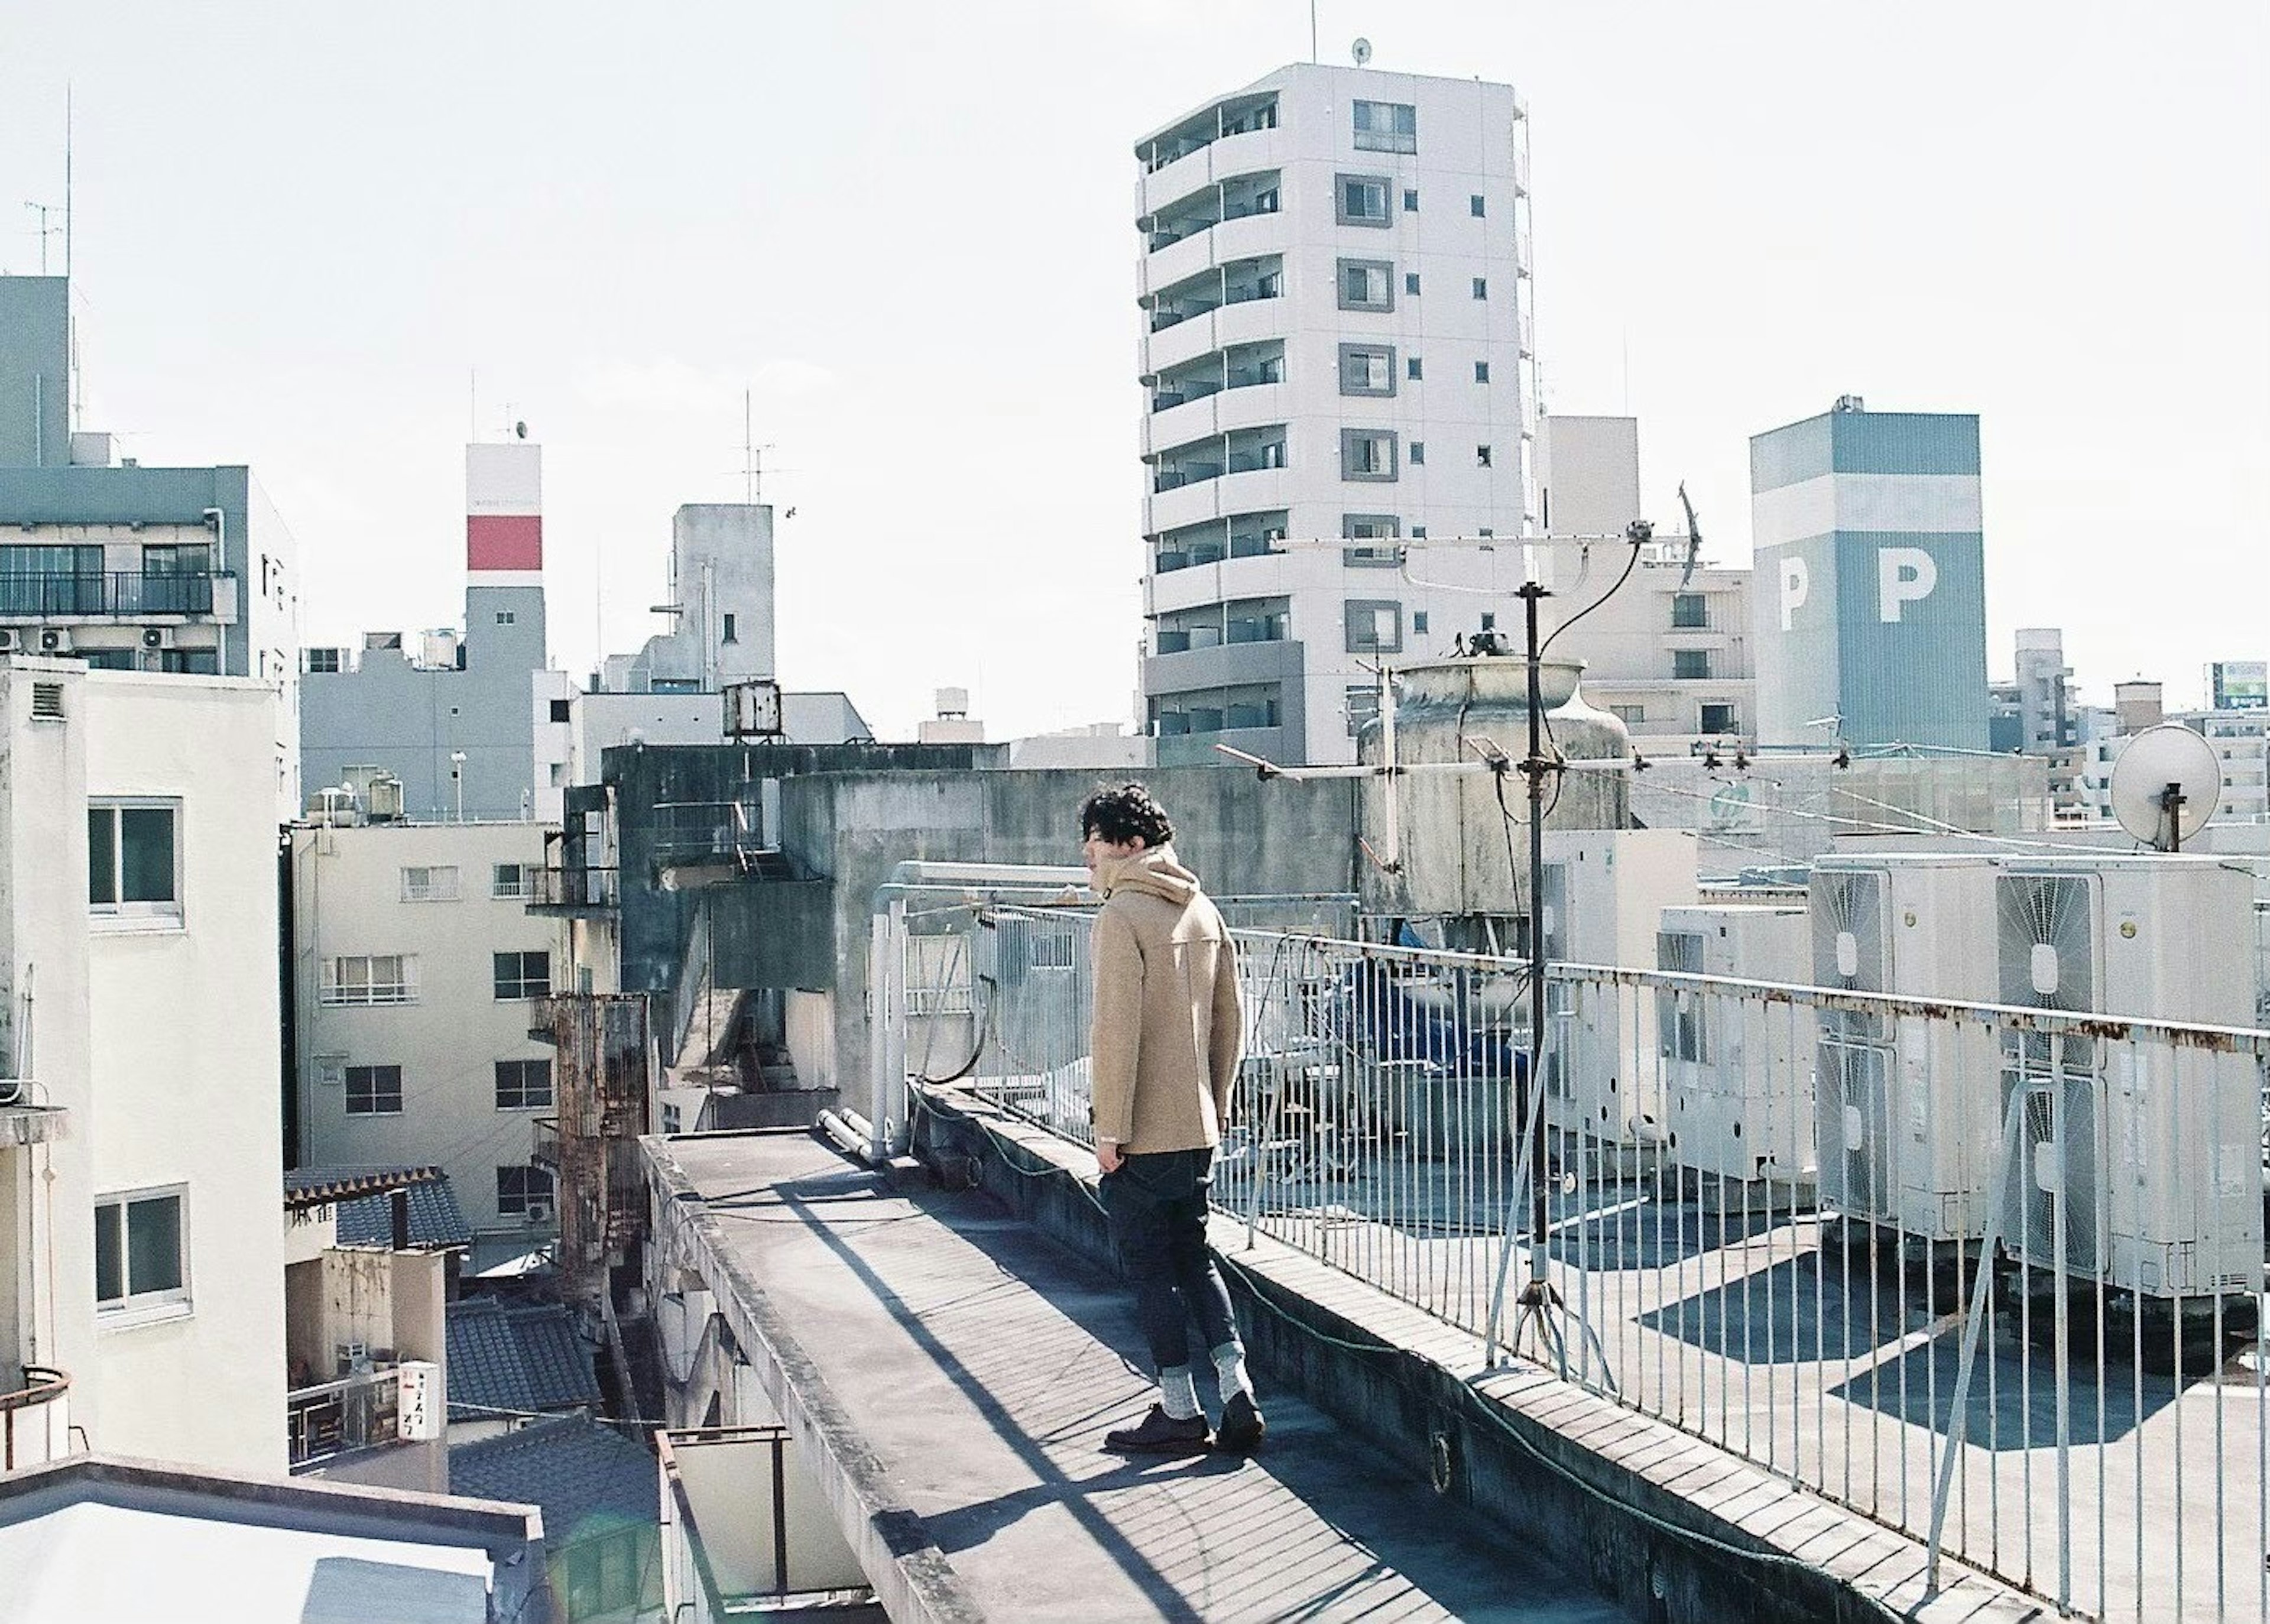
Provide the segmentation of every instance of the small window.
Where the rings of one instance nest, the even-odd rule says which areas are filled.
[[[1414,465],[1423,465],[1425,462],[1425,442],[1413,441],[1409,446],[1409,461]]]
[[[568,698],[555,698],[549,701],[549,720],[554,723],[565,723],[572,721],[572,700]]]
[[[1495,629],[1496,617],[1495,612],[1482,612],[1480,619],[1480,629],[1486,633]]]
[[[497,1001],[511,1001],[547,997],[551,990],[549,951],[496,953],[493,954],[493,997]]]
[[[723,614],[723,626],[722,642],[725,644],[734,644],[737,641],[737,617],[733,612],[727,612]]]
[[[1494,538],[1495,533],[1493,527],[1484,526],[1478,529],[1478,536],[1482,538]]]
[[[1425,634],[1428,630],[1428,612],[1422,610],[1413,611],[1411,616],[1411,629],[1413,634]]]
[[[1640,704],[1611,704],[1607,708],[1613,716],[1628,726],[1643,723],[1646,719],[1645,707]]]
[[[1428,528],[1423,525],[1413,525],[1410,532],[1411,538],[1414,539],[1426,539],[1428,535]]]
[[[94,1205],[96,1294],[98,1310],[112,1313],[188,1302],[185,1191],[175,1189],[137,1192],[99,1198]]]
[[[508,610],[500,610],[495,612],[495,623],[500,626],[508,626],[516,624],[516,612]]]
[[[322,1086],[338,1087],[344,1086],[346,1058],[344,1055],[329,1054],[315,1056],[314,1060],[315,1080]]]
[[[1678,593],[1673,597],[1671,625],[1673,629],[1708,629],[1707,600],[1702,594]]]
[[[1487,300],[1487,285],[1486,278],[1477,277],[1472,280],[1473,297],[1476,300]]]
[[[1393,349],[1354,345],[1341,345],[1338,350],[1341,395],[1354,397],[1392,397],[1396,392]]]
[[[1701,730],[1704,734],[1730,735],[1739,732],[1734,706],[1731,703],[1705,703],[1701,708]]]
[[[510,1110],[549,1107],[553,1102],[552,1062],[546,1058],[496,1061],[494,1064],[494,1101],[497,1110]]]
[[[92,912],[104,916],[177,918],[182,915],[179,835],[179,802],[100,802],[88,805],[89,901]]]
[[[403,1113],[402,1068],[397,1064],[348,1065],[345,1070],[345,1111],[347,1116],[390,1116]]]
[[[1392,309],[1391,267],[1389,263],[1344,259],[1338,262],[1337,285],[1340,309],[1386,312]]]
[[[306,656],[306,671],[312,674],[338,674],[341,670],[341,650],[335,647],[309,649]]]
[[[1389,482],[1397,479],[1397,436],[1394,431],[1351,428],[1341,429],[1342,479]]]
[[[1475,361],[1473,365],[1474,382],[1480,384],[1487,384],[1490,381],[1490,363],[1485,360]]]
[[[1416,189],[1407,188],[1403,190],[1403,208],[1407,212],[1416,212],[1419,209],[1419,193]]]
[[[405,902],[427,902],[455,901],[459,900],[459,870],[454,865],[405,867],[401,870],[401,900]]]
[[[1476,447],[1476,466],[1487,469],[1493,465],[1493,448],[1487,444],[1482,444]]]
[[[547,1169],[528,1165],[508,1165],[496,1168],[497,1207],[500,1216],[522,1218],[535,1221],[551,1215],[553,1188],[553,1176]]]
[[[1421,275],[1417,272],[1406,272],[1404,278],[1404,285],[1406,293],[1410,296],[1418,296],[1421,292]]]
[[[334,1006],[409,1005],[417,1001],[417,956],[394,954],[336,957],[323,960],[319,988],[319,1004]]]
[[[1361,100],[1353,102],[1354,145],[1357,150],[1408,153],[1416,152],[1416,110],[1413,105]]]
[[[1484,218],[1486,214],[1485,197],[1480,194],[1470,195],[1470,213],[1474,218]]]
[[[535,864],[498,864],[493,865],[492,895],[494,900],[529,900],[533,894]]]
[[[1398,653],[1402,646],[1402,611],[1400,604],[1383,601],[1350,600],[1346,604],[1346,649],[1351,653]]]
[[[1390,224],[1390,189],[1387,177],[1342,174],[1336,177],[1336,216],[1338,225],[1385,227]]]
[[[1673,652],[1673,675],[1675,679],[1704,679],[1711,676],[1709,650],[1679,649]]]
[[[1406,377],[1408,381],[1418,382],[1423,379],[1423,368],[1421,357],[1413,356],[1406,359]]]

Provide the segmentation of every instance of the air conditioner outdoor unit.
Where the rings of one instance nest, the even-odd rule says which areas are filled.
[[[1976,1241],[1983,1236],[1999,1121],[1993,1030],[1980,1021],[1822,1009],[1816,1027],[1816,1167],[1821,1206],[1849,1219],[1891,1226],[1926,1242]],[[1952,1001],[1992,1002],[1996,994],[1994,862],[1985,856],[1888,855],[1867,857],[1828,856],[1817,860],[1809,885],[1814,984],[1825,988]]]
[[[1799,1005],[1735,992],[1688,992],[1665,988],[1657,994],[1656,1029],[1667,1105],[1667,1138],[1673,1159],[1680,1167],[1733,1182],[1811,1183],[1814,1162],[1813,1031]],[[1717,905],[1665,908],[1658,939],[1658,968],[1713,977],[1801,985],[1811,980],[1809,913],[1796,906]]]
[[[523,1215],[524,1225],[532,1227],[549,1223],[553,1220],[553,1211],[551,1204],[541,1201],[532,1201],[526,1204]]]
[[[69,653],[72,647],[71,636],[69,631],[60,628],[42,628],[38,634],[38,647],[41,653]]]
[[[2140,1038],[2124,1042],[2010,1031],[2003,1037],[1999,1101],[2007,1112],[2014,1091],[2025,1093],[2015,1153],[2005,1153],[2007,1251],[2029,1264],[2151,1297],[2250,1291],[2258,1284],[2264,1242],[2260,1194],[2260,1083],[2252,1057]],[[2253,965],[2229,945],[2252,939],[2253,883],[2250,870],[2216,858],[2152,856],[2012,860],[1998,879],[1999,1003],[2227,1027],[2251,1027],[2254,1013]]]
[[[20,651],[24,646],[24,637],[22,632],[13,627],[0,627],[0,653],[11,653]]]
[[[1664,909],[1697,902],[1695,836],[1680,830],[1547,831],[1542,908],[1548,962],[1569,965],[1647,968],[1656,965],[1656,939]],[[1657,1049],[1655,1000],[1635,988],[1553,977],[1547,983],[1548,1041],[1545,1076],[1547,1126],[1606,1146],[1629,1147],[1662,1139],[1665,1116]]]
[[[144,628],[140,634],[141,646],[146,649],[162,649],[173,647],[174,641],[174,634],[170,628],[152,627]]]

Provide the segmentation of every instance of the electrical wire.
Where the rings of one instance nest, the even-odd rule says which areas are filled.
[[[1628,581],[1635,569],[1642,552],[1643,543],[1636,538],[1631,542],[1629,554],[1623,570],[1607,590],[1578,613],[1562,622],[1538,649],[1540,658],[1565,632],[1605,604],[1618,592]]]

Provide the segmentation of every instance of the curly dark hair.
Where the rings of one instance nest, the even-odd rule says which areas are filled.
[[[1173,825],[1144,783],[1131,781],[1116,788],[1100,788],[1084,801],[1079,810],[1083,838],[1092,834],[1113,844],[1124,844],[1139,836],[1153,849],[1174,840]]]

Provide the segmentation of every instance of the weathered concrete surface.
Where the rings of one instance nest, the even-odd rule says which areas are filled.
[[[1571,1573],[1586,1575],[1638,1616],[1668,1624],[1740,1619],[1767,1624],[1901,1619],[1925,1624],[1999,1624],[2048,1616],[2049,1608],[1952,1562],[1939,1593],[1925,1595],[1924,1547],[1702,1440],[1581,1390],[1526,1362],[1487,1369],[1479,1339],[1264,1235],[1248,1250],[1243,1227],[1218,1217],[1214,1236],[1257,1365],[1309,1398],[1409,1472],[1440,1471],[1452,1502],[1504,1526]],[[1095,1177],[1092,1156],[1038,1128],[1007,1118],[960,1090],[923,1090],[934,1107],[916,1116],[925,1149],[976,1169],[984,1186],[1032,1223],[1099,1264],[1109,1252],[1097,1208],[1086,1191]]]
[[[1298,1399],[1270,1394],[1271,1439],[1258,1457],[1127,1461],[1099,1450],[1104,1430],[1139,1419],[1153,1390],[1125,1361],[1141,1347],[1124,1294],[1108,1275],[1063,1251],[983,1195],[889,1186],[808,1137],[762,1133],[648,1141],[677,1229],[707,1237],[678,1251],[700,1262],[742,1347],[778,1367],[766,1378],[792,1428],[808,1395],[821,1423],[797,1435],[828,1450],[839,1513],[857,1548],[915,1568],[928,1590],[894,1616],[938,1615],[956,1602],[1002,1619],[1242,1619],[1489,1620],[1594,1624],[1625,1619],[1581,1574],[1556,1570]]]

